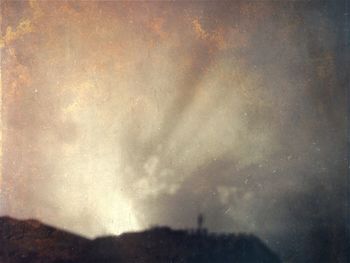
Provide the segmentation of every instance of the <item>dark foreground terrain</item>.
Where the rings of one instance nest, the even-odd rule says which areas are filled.
[[[238,235],[230,234],[224,235],[208,234],[203,230],[186,231],[182,230],[173,230],[167,227],[159,227],[141,232],[123,234],[119,236],[110,236],[97,238],[92,240],[45,225],[37,221],[31,220],[22,221],[6,217],[0,217],[0,263],[35,263],[39,262],[74,263],[92,262],[96,263],[127,262],[143,263],[171,262],[212,263],[216,262],[249,263],[276,263],[281,261],[276,255],[256,237],[249,235]]]

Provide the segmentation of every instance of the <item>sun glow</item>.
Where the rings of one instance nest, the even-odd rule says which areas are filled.
[[[67,135],[63,131],[62,138],[71,138],[57,147],[61,147],[61,156],[57,158],[56,164],[60,169],[60,176],[55,177],[57,187],[52,189],[52,203],[59,203],[62,211],[62,217],[66,217],[65,220],[58,220],[57,224],[63,224],[60,222],[68,222],[66,226],[72,228],[72,223],[78,218],[84,218],[84,222],[73,223],[73,230],[92,237],[103,234],[117,234],[127,231],[136,230],[140,228],[136,218],[136,214],[131,204],[124,195],[127,190],[120,180],[118,182],[118,175],[121,171],[120,152],[116,145],[110,143],[118,139],[118,134],[114,130],[120,123],[111,124],[105,121],[109,116],[105,105],[97,105],[99,101],[103,101],[101,92],[96,81],[86,80],[63,86],[61,90],[67,93],[62,93],[62,97],[66,99],[62,108],[62,121],[67,126]],[[74,135],[79,132],[79,136]]]

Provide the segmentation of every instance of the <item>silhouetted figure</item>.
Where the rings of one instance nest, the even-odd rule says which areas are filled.
[[[198,217],[197,218],[197,229],[199,233],[203,228],[204,218],[204,217],[202,213],[199,213]]]

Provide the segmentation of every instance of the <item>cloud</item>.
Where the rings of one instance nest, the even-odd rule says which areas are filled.
[[[286,256],[296,253],[298,241],[308,244],[312,230],[323,222],[340,227],[345,215],[343,206],[345,202],[346,144],[345,124],[346,106],[343,86],[345,71],[338,51],[339,37],[335,32],[339,22],[321,4],[289,3],[286,11],[279,3],[201,3],[49,2],[9,2],[4,3],[3,39],[8,39],[2,49],[3,107],[3,171],[1,185],[2,212],[21,217],[31,217],[90,236],[137,229],[156,224],[168,224],[175,227],[194,227],[197,213],[204,212],[207,226],[212,231],[242,231],[255,233]],[[32,30],[20,25],[28,20]]]

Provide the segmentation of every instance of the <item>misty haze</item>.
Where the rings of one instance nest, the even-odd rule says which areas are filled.
[[[270,263],[279,257],[285,263],[322,262],[345,262],[349,252],[347,124],[347,92],[349,65],[349,25],[346,1],[211,1],[183,2],[55,1],[6,1],[1,1],[1,44],[2,144],[0,190],[0,215],[9,234],[20,225],[30,233],[44,229],[59,233],[50,240],[72,234],[67,240],[84,244],[84,248],[133,244],[143,248],[149,234],[155,240],[162,236],[171,245],[178,240],[203,248],[218,247],[218,254],[240,250],[241,245],[230,245],[238,240]],[[202,213],[205,232],[204,236],[194,232],[197,227],[197,216]],[[190,260],[182,262],[206,262],[199,257],[192,261],[186,246],[177,249]],[[105,243],[95,237],[121,235]],[[124,249],[118,257],[129,255],[129,250]],[[232,252],[232,258],[240,258],[239,252]],[[126,232],[140,233],[129,237]],[[242,256],[242,262],[252,262]],[[21,221],[32,218],[39,221]]]

